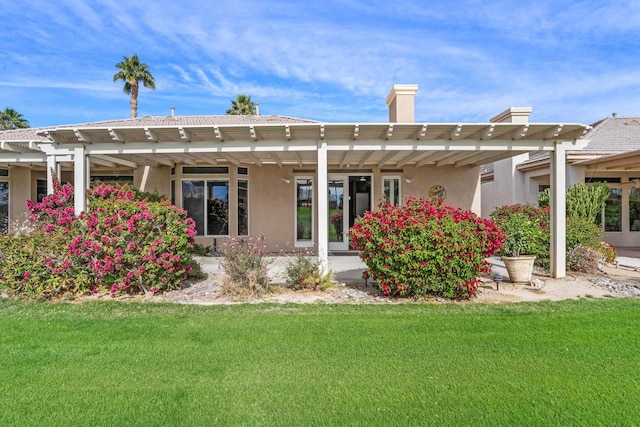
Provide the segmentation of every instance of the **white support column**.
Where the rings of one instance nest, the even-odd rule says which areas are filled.
[[[88,187],[88,158],[86,155],[84,146],[78,146],[74,148],[74,205],[75,215],[80,215],[81,212],[86,211],[86,190]]]
[[[328,264],[329,241],[328,228],[328,165],[328,159],[327,144],[324,140],[319,142],[318,147],[317,156],[318,194],[317,199],[318,237],[318,259],[323,273],[329,271]]]
[[[47,155],[47,194],[53,194],[54,190],[53,181],[55,177],[60,182],[60,173],[59,164],[57,163],[55,155]]]
[[[551,276],[555,278],[561,278],[566,276],[566,146],[561,142],[556,142],[555,151],[551,152],[550,164],[551,174],[551,196],[550,200],[551,218],[551,239],[550,258]]]

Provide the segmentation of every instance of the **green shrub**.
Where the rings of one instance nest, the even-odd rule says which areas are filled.
[[[450,298],[469,298],[475,296],[479,277],[491,271],[485,259],[496,251],[503,242],[503,233],[490,221],[479,218],[474,213],[439,204],[433,204],[429,200],[410,198],[404,206],[396,207],[384,202],[379,205],[376,211],[365,213],[349,231],[352,248],[360,250],[360,256],[369,269],[368,273],[385,295],[416,296],[432,295]]]
[[[285,282],[286,286],[293,289],[313,289],[311,290],[325,289],[331,286],[331,272],[323,274],[321,270],[320,263],[316,258],[311,258],[305,254],[302,253],[294,255],[296,256],[288,262],[285,268],[285,273],[286,277]]]
[[[600,246],[599,238],[602,236],[602,231],[600,227],[592,222],[586,219],[578,217],[568,217],[566,221],[566,244],[567,250],[569,250],[580,245],[599,250]]]
[[[220,246],[220,253],[222,257],[221,268],[224,275],[222,286],[222,294],[237,297],[254,296],[258,296],[262,295],[268,291],[270,282],[267,269],[268,263],[265,252],[266,247],[263,236],[256,239],[252,238],[241,239],[237,238],[230,238]]]
[[[536,256],[536,264],[541,265],[548,264],[550,249],[550,217],[548,208],[538,208],[528,204],[517,204],[515,205],[506,205],[498,208],[492,212],[490,216],[492,220],[498,228],[505,232],[505,238],[515,242],[516,233],[522,233],[517,236],[519,236],[526,254]],[[513,256],[515,243],[507,247],[503,246],[498,254],[504,256]]]
[[[192,261],[187,251],[196,233],[194,224],[184,211],[173,206],[168,201],[156,202],[137,198],[135,189],[127,185],[116,187],[104,184],[90,190],[87,198],[88,210],[76,218],[73,203],[73,186],[56,184],[55,192],[39,203],[27,202],[34,228],[23,236],[8,236],[0,241],[3,262],[0,266],[0,285],[8,289],[11,294],[39,298],[52,298],[64,293],[78,294],[109,290],[113,296],[123,293],[150,292],[154,293],[175,288],[190,274]]]
[[[490,214],[491,218],[499,228],[505,232],[507,241],[517,232],[526,234],[529,242],[526,249],[528,254],[537,256],[535,264],[548,269],[550,262],[550,214],[548,206],[539,208],[527,204],[504,205]],[[566,245],[567,253],[578,244],[595,249],[599,248],[599,239],[602,233],[600,227],[588,220],[581,217],[566,217]],[[499,254],[509,256],[509,246],[505,245]],[[532,229],[530,225],[534,225],[537,230]]]

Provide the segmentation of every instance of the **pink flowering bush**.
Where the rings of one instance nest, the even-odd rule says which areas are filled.
[[[149,292],[153,293],[176,288],[189,275],[193,262],[188,252],[196,233],[194,224],[184,211],[173,206],[167,201],[149,201],[139,194],[135,188],[128,186],[113,186],[102,184],[88,192],[88,211],[77,217],[73,213],[73,186],[57,184],[54,194],[47,196],[39,203],[27,202],[35,230],[28,235],[19,237],[9,236],[0,241],[1,258],[0,273],[0,284],[15,294],[48,298],[64,293],[79,294],[107,290],[114,296],[123,293]]]
[[[397,207],[384,202],[373,212],[368,212],[349,230],[352,247],[360,251],[360,256],[368,268],[367,277],[371,277],[385,295],[413,296],[418,297],[430,295],[456,299],[467,299],[476,295],[479,276],[490,272],[490,266],[484,259],[499,250],[504,238],[503,234],[491,221],[480,218],[472,212],[454,208],[441,204],[434,204],[424,199],[411,198],[402,206]]]

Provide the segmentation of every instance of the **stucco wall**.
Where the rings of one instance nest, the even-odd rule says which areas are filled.
[[[26,205],[27,200],[31,199],[31,184],[32,182],[31,169],[24,167],[11,167],[9,173],[9,205],[9,217],[11,223],[18,221],[27,213]]]
[[[170,193],[170,168],[167,166],[161,165],[157,167],[145,166],[139,167],[133,171],[134,181],[135,186],[142,191],[149,192],[156,192],[161,195],[168,197]]]

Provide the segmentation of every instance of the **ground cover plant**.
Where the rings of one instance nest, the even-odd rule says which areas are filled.
[[[360,251],[360,256],[368,268],[367,274],[376,281],[377,285],[385,295],[413,296],[418,297],[429,295],[463,299],[475,296],[480,276],[491,272],[486,258],[494,254],[503,243],[504,235],[491,221],[480,218],[472,212],[454,208],[424,199],[411,198],[402,206],[394,206],[383,200],[374,212],[368,212],[349,230],[352,247]]]
[[[274,305],[194,306],[106,302],[49,304],[0,299],[0,352],[3,356],[0,366],[0,425],[491,425],[635,425],[640,411],[640,357],[638,353],[640,310],[638,299],[579,300],[530,304]]]
[[[109,291],[114,296],[121,293],[152,292],[174,289],[188,276],[194,263],[188,250],[196,233],[194,224],[184,211],[155,196],[139,192],[133,187],[101,184],[88,192],[87,200],[89,209],[78,217],[74,215],[73,186],[56,184],[55,192],[38,203],[28,202],[31,219],[30,229],[25,232],[0,238],[0,286],[13,295],[37,298],[55,298],[62,295],[69,296],[92,292]]]

